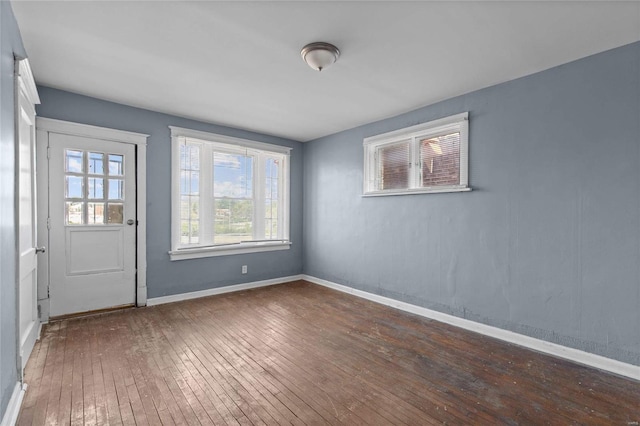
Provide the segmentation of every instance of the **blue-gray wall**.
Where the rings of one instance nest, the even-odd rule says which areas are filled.
[[[307,143],[304,152],[304,272],[312,276],[634,364],[640,365],[640,43],[635,43],[558,67]],[[474,192],[362,198],[363,138],[465,111],[470,111],[470,183]]]
[[[20,57],[26,57],[21,38],[9,1],[0,1],[0,146],[0,420],[2,419],[17,381],[17,370],[16,279],[15,272],[16,252],[15,246],[14,197],[14,152],[15,146],[14,123],[14,54]]]
[[[302,257],[302,144],[298,142],[195,121],[96,99],[46,87],[38,87],[42,104],[37,109],[37,116],[149,134],[147,149],[147,274],[148,297],[157,297],[219,287],[234,284],[283,277],[301,273]],[[169,125],[210,132],[292,147],[291,156],[291,235],[292,245],[290,250],[175,261],[169,261],[171,217],[171,144]],[[241,265],[248,265],[248,275],[241,275]]]

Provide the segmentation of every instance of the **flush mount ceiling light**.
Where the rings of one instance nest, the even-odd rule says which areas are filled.
[[[301,55],[304,61],[312,68],[318,71],[321,71],[335,62],[339,58],[340,53],[337,47],[331,44],[323,42],[314,42],[303,47],[301,51]]]

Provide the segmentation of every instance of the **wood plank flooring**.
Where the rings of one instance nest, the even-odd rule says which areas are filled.
[[[352,425],[507,424],[602,424],[637,425],[640,420],[640,383],[538,353],[301,281],[292,283],[171,304],[61,321],[47,325],[26,367],[27,391],[17,424],[22,425],[65,424],[162,425],[271,425],[290,424],[297,425],[346,424]]]

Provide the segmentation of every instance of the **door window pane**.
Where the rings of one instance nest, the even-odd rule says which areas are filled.
[[[66,224],[71,225],[80,225],[84,223],[83,218],[83,202],[65,202],[65,220]]]
[[[88,211],[88,224],[104,224],[104,203],[87,203]]]
[[[123,176],[123,155],[109,154],[109,175],[114,176]]]
[[[66,176],[66,195],[65,193],[66,198],[83,198],[84,186],[84,181],[83,177],[79,176]]]
[[[112,224],[123,224],[123,204],[119,203],[108,203],[108,218],[107,223]]]
[[[83,173],[83,152],[75,150],[65,150],[65,168],[66,172],[73,173]]]
[[[88,197],[90,199],[104,199],[104,179],[100,178],[89,178],[88,180],[89,184]]]
[[[91,174],[100,174],[100,175],[104,174],[104,170],[103,161],[104,154],[101,153],[89,152],[88,157],[88,162],[89,168],[88,173]]]
[[[109,200],[123,200],[124,188],[124,181],[121,179],[109,179],[109,197],[108,195]]]

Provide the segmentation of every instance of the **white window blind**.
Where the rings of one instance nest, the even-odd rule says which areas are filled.
[[[470,190],[468,186],[468,113],[464,113],[423,124],[364,139],[364,195],[393,195],[424,192],[450,192]]]

